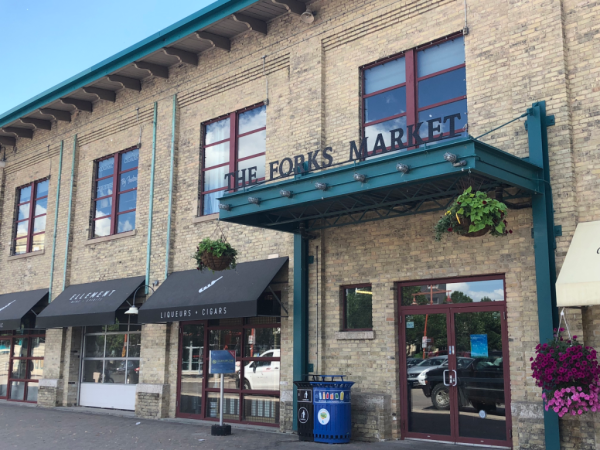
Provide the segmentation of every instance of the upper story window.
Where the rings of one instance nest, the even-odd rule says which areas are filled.
[[[14,241],[14,249],[13,254],[15,255],[44,250],[46,218],[48,197],[49,180],[45,179],[31,183],[21,187],[17,190],[17,208],[13,239]]]
[[[260,105],[245,109],[211,121],[204,124],[203,160],[201,176],[201,185],[199,215],[208,215],[218,212],[218,200],[227,189],[234,189],[263,180],[265,176],[266,122],[266,105]]]
[[[134,230],[136,215],[139,148],[123,151],[95,161],[95,186],[93,204],[93,218],[92,237],[101,237]]]
[[[382,153],[383,143],[377,142],[378,134],[382,135],[387,151],[400,149],[400,145],[396,142],[392,149],[392,138],[401,136],[402,148],[413,148],[423,143],[437,140],[444,136],[458,135],[466,131],[467,115],[465,57],[463,36],[450,39],[446,39],[425,47],[409,50],[397,57],[365,67],[363,73],[363,118],[364,138],[367,138],[367,147],[370,154],[377,148],[376,153]]]

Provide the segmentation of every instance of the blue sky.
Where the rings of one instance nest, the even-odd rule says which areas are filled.
[[[133,44],[214,2],[214,0],[103,0],[0,0],[0,49],[4,65],[0,73],[0,114],[26,101],[32,97]]]

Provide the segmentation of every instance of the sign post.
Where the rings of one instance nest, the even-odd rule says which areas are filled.
[[[231,425],[223,425],[224,399],[224,374],[235,374],[235,355],[226,350],[217,350],[215,351],[210,351],[209,366],[209,374],[220,374],[220,420],[219,425],[213,425],[211,428],[211,435],[216,436],[226,436],[231,434]]]

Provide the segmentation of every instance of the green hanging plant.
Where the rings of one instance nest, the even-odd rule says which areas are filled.
[[[208,268],[213,271],[220,271],[232,269],[235,269],[237,252],[231,245],[222,238],[215,240],[209,238],[205,238],[200,242],[194,255],[194,258],[197,262],[197,269],[201,271],[205,268]]]
[[[507,208],[505,204],[497,200],[490,198],[485,192],[479,191],[473,192],[470,186],[454,201],[450,208],[439,220],[435,227],[436,240],[440,241],[444,233],[455,233],[463,236],[472,237],[482,236],[489,233],[493,236],[503,236],[507,234],[512,234],[512,230],[507,230],[507,222],[505,219]]]

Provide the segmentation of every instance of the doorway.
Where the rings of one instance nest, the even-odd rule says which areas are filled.
[[[504,276],[486,276],[477,278],[440,280],[399,284],[400,362],[401,397],[403,409],[402,420],[402,433],[404,437],[484,445],[511,446],[510,393]]]

